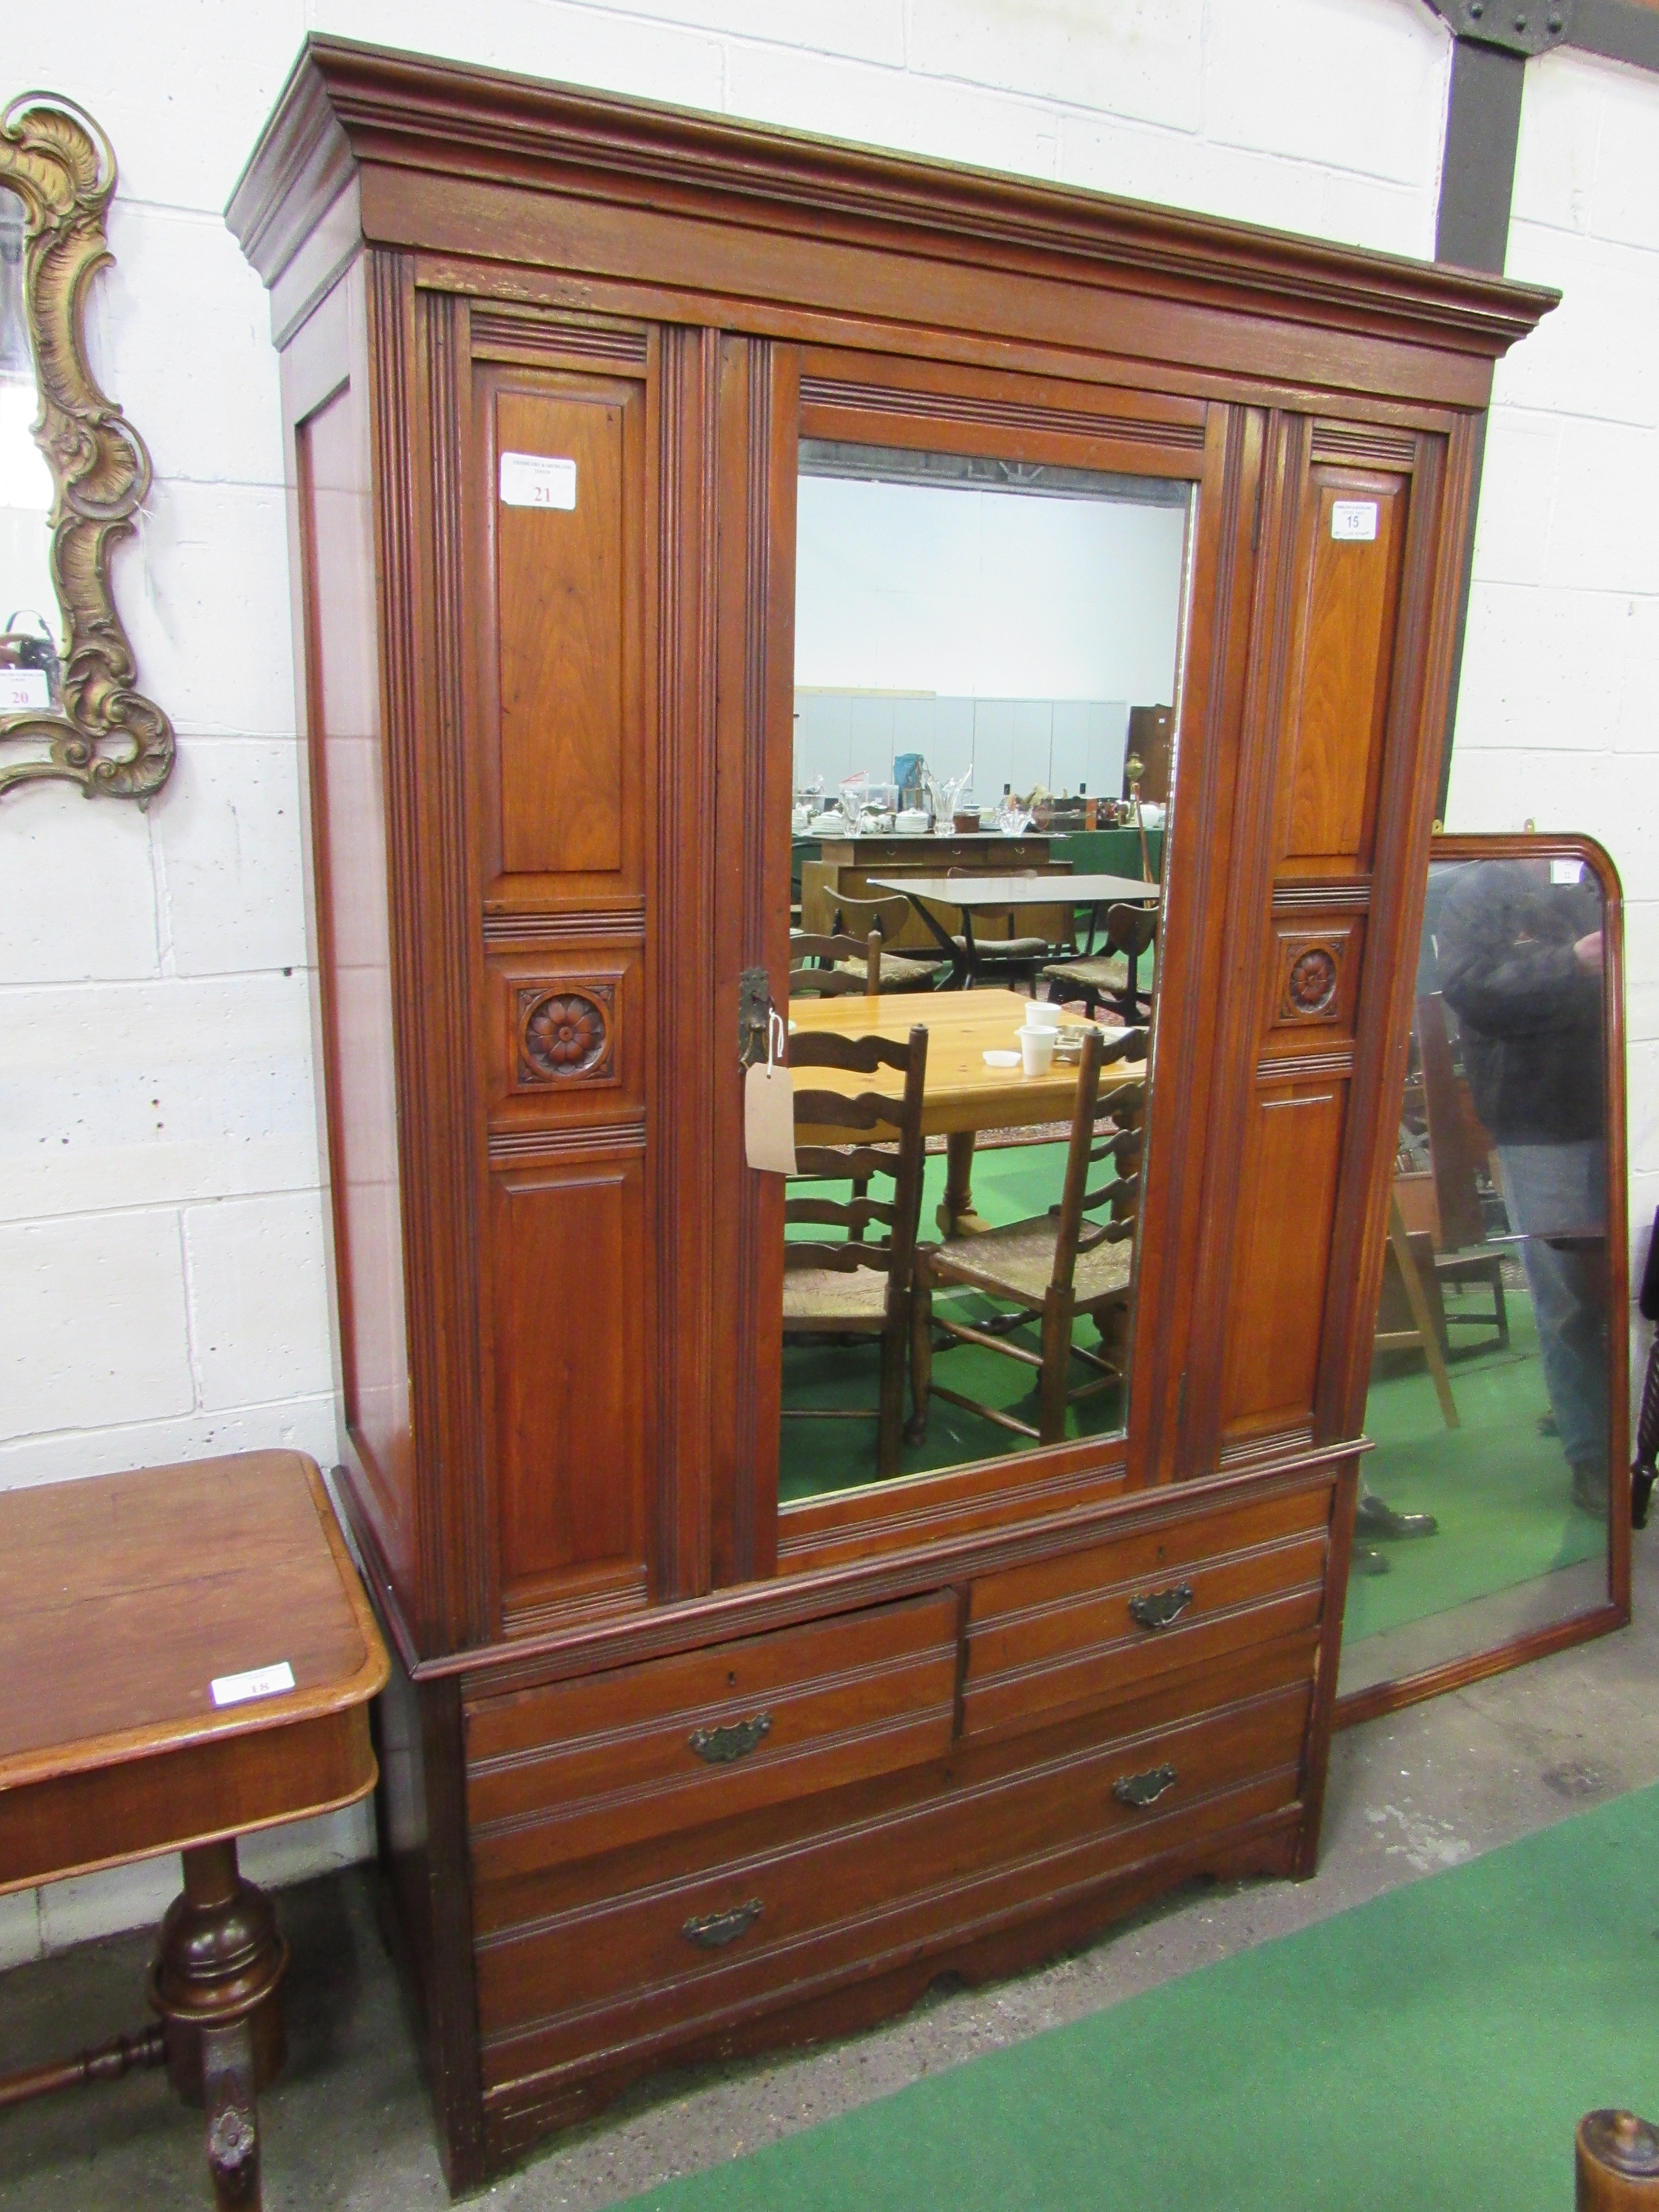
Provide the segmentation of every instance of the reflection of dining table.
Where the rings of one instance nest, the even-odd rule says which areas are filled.
[[[1055,1064],[1046,1075],[1026,1077],[1020,1064],[1004,1069],[986,1064],[986,1050],[1018,1051],[1018,1032],[1031,1001],[1010,989],[981,989],[924,996],[805,998],[789,1001],[790,1030],[825,1030],[852,1036],[877,1035],[902,1042],[917,1023],[928,1030],[928,1052],[922,1111],[923,1134],[946,1136],[948,1160],[946,1189],[936,1219],[947,1237],[973,1233],[981,1224],[972,1211],[971,1176],[975,1136],[981,1130],[1042,1126],[1070,1121],[1078,1074],[1077,1064]],[[809,1075],[811,1088],[847,1092],[890,1091],[896,1100],[903,1089],[900,1071],[882,1067],[869,1074],[815,1066]],[[1102,1102],[1115,1085],[1144,1080],[1146,1063],[1124,1061],[1102,1072]],[[796,1131],[799,1143],[844,1144],[845,1130],[802,1128]]]
[[[975,944],[973,914],[1056,906],[1089,909],[1091,942],[1101,908],[1115,903],[1157,903],[1161,895],[1158,884],[1108,874],[1074,874],[1059,879],[1053,875],[870,878],[875,890],[903,892],[953,967],[953,988],[972,988],[983,951],[995,950],[994,941],[984,948]],[[957,909],[962,915],[962,941],[959,945],[934,907]]]

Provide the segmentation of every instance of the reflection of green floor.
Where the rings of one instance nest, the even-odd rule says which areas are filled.
[[[631,2199],[639,2212],[1123,2212],[1146,2206],[1213,2212],[1558,2212],[1573,2201],[1573,2136],[1582,2113],[1602,2106],[1653,2111],[1652,2028],[1659,1998],[1651,1872],[1659,1844],[1659,1790],[1638,1792],[1044,2033],[945,2069],[818,2126]]]
[[[780,1453],[780,1502],[785,1504],[875,1479],[875,1422],[783,1420]],[[1066,1146],[1056,1143],[981,1151],[975,1160],[973,1187],[976,1211],[994,1225],[1043,1212],[1060,1197]],[[874,1346],[795,1345],[785,1347],[782,1400],[786,1407],[876,1406],[879,1360]],[[1033,1447],[1006,1431],[942,1400],[932,1402],[927,1443],[904,1449],[901,1474],[913,1474]],[[961,1346],[939,1356],[937,1381],[1035,1423],[1034,1369],[975,1346]],[[1070,1434],[1110,1432],[1123,1426],[1121,1398],[1108,1391],[1073,1410],[1067,1421]],[[934,1154],[928,1158],[921,1218],[924,1239],[937,1238],[934,1213],[945,1186],[945,1158]],[[971,1320],[994,1310],[981,1300],[953,1300],[952,1314]],[[1091,1349],[1096,1340],[1091,1322],[1079,1323],[1079,1341]],[[1080,1362],[1073,1370],[1073,1382],[1087,1379]],[[1035,1329],[1018,1339],[1036,1349]]]
[[[1377,1447],[1363,1465],[1370,1489],[1398,1510],[1431,1512],[1440,1522],[1437,1537],[1382,1547],[1391,1568],[1387,1576],[1350,1579],[1344,1630],[1345,1643],[1427,1617],[1604,1553],[1606,1528],[1571,1505],[1569,1470],[1556,1438],[1539,1436],[1536,1419],[1548,1409],[1530,1302],[1523,1291],[1508,1291],[1510,1351],[1453,1361],[1449,1375],[1462,1425],[1455,1431],[1444,1427],[1426,1370],[1372,1380],[1364,1425]],[[1480,1332],[1454,1330],[1454,1340],[1480,1341]],[[1477,1310],[1486,1294],[1472,1295],[1468,1310]]]

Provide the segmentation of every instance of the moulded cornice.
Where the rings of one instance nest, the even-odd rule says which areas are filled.
[[[1494,360],[1531,329],[1560,296],[1554,290],[1079,190],[848,143],[319,36],[309,38],[227,210],[231,227],[268,286],[276,283],[310,226],[358,167],[416,173],[585,199],[1020,271],[1285,322],[1343,327],[1402,343]]]

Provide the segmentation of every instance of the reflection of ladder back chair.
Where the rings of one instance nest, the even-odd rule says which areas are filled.
[[[1052,949],[1045,938],[1017,934],[1016,909],[1009,908],[1000,917],[993,908],[976,911],[971,919],[978,973],[1004,981],[1035,983],[1037,969]],[[947,879],[971,881],[981,872],[957,866],[947,869]],[[1056,906],[1066,904],[1064,879],[1057,878]],[[958,951],[966,951],[966,922],[963,933],[951,935]],[[1033,878],[1042,872],[1030,867],[1012,872]],[[1000,923],[1002,934],[995,933]]]
[[[881,937],[873,932],[862,940],[845,935],[817,935],[791,932],[788,995],[791,999],[805,996],[877,995],[880,990],[883,962]]]
[[[927,1046],[927,1028],[913,1026],[907,1045],[880,1037],[852,1038],[825,1031],[799,1031],[789,1040],[796,1129],[847,1131],[847,1145],[796,1144],[798,1176],[787,1186],[783,1329],[785,1341],[849,1336],[880,1340],[880,1382],[877,1408],[781,1408],[785,1419],[876,1419],[878,1474],[884,1479],[898,1472],[903,1413],[903,1390],[924,1154],[921,1115]],[[903,1095],[805,1089],[801,1077],[811,1066],[870,1073],[888,1066],[904,1074]],[[840,1231],[834,1240],[809,1239],[787,1233],[803,1225]],[[866,1195],[876,1178],[890,1179],[894,1187],[890,1201]],[[852,1182],[851,1200],[831,1198],[823,1186]]]
[[[1144,1079],[1113,1090],[1107,1103],[1113,1125],[1097,1132],[1096,1117],[1101,1069],[1121,1060],[1146,1060],[1145,1030],[1087,1034],[1079,1073],[1061,1201],[1046,1215],[988,1231],[964,1243],[923,1247],[918,1254],[912,1328],[913,1438],[925,1437],[930,1393],[969,1409],[996,1425],[1048,1444],[1064,1437],[1067,1407],[1121,1383],[1121,1364],[1073,1342],[1073,1322],[1082,1314],[1093,1316],[1103,1340],[1112,1309],[1127,1310],[1133,1267],[1145,1093]],[[941,1352],[958,1342],[999,1352],[1039,1370],[1038,1427],[932,1382],[936,1334]],[[1041,1317],[1041,1350],[1035,1352],[986,1326],[956,1321],[934,1308],[934,1293],[956,1286],[1025,1310],[1009,1317],[1013,1326]],[[1087,1188],[1090,1170],[1109,1161],[1115,1174],[1092,1190]],[[1069,1368],[1075,1358],[1094,1371],[1089,1380],[1070,1388]]]
[[[950,968],[937,958],[917,957],[889,950],[906,927],[910,917],[910,901],[902,893],[876,899],[859,899],[836,893],[830,899],[833,930],[866,941],[873,934],[881,939],[879,990],[883,994],[931,990],[950,976]]]
[[[1153,994],[1139,987],[1139,973],[1141,957],[1157,940],[1158,909],[1119,902],[1108,907],[1103,933],[1104,949],[1097,953],[1091,949],[1084,957],[1047,964],[1042,971],[1051,1001],[1082,998],[1091,1018],[1101,1002],[1108,1004],[1128,1024],[1150,1017]]]

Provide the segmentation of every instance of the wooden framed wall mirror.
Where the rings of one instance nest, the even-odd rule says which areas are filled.
[[[1622,905],[1617,875],[1602,848],[1582,836],[1437,836],[1431,848],[1366,1428],[1376,1446],[1363,1471],[1338,1691],[1341,1719],[1361,1719],[1619,1626],[1629,1618],[1627,1251],[1625,1193]]]
[[[31,92],[0,112],[0,792],[45,779],[72,781],[84,791],[148,801],[167,779],[175,744],[168,717],[137,689],[135,661],[110,589],[112,548],[129,532],[150,484],[150,459],[141,436],[100,388],[88,361],[84,324],[89,285],[110,259],[104,217],[116,184],[115,155],[100,127],[72,102]]]

